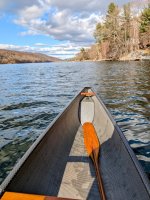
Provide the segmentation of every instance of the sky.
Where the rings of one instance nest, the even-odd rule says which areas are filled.
[[[102,21],[106,12],[109,3],[113,1],[109,0],[43,0],[0,0],[0,49],[7,49],[21,51],[25,51],[42,53],[64,59],[72,57],[83,47],[88,47],[95,42],[93,35],[93,33],[97,23]],[[114,0],[113,2],[120,6],[131,1],[127,0]],[[146,0],[139,0],[144,2]]]

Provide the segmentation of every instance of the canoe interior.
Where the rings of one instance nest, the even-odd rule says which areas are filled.
[[[32,151],[15,175],[14,174],[16,170],[15,168],[2,184],[1,188],[7,191],[55,196],[78,199],[100,199],[93,165],[87,155],[84,147],[82,127],[81,128],[79,117],[80,113],[79,112],[80,103],[83,97],[84,96],[78,95],[62,114],[58,118],[46,132],[36,147]],[[94,96],[92,98],[95,104],[95,114],[93,123],[97,132],[101,144],[100,159],[100,166],[106,194],[108,200],[119,200],[123,199],[130,200],[148,200],[150,196],[146,187],[123,141],[118,132],[118,129],[109,116],[102,103]],[[91,91],[91,89],[85,88],[83,92]]]

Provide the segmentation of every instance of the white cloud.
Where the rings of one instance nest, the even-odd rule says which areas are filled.
[[[9,12],[14,13],[15,11],[15,13],[22,9],[26,8],[24,7],[29,7],[35,5],[40,5],[39,1],[37,0],[24,0],[26,1],[18,0],[12,0],[14,1],[10,0],[0,0],[0,11]]]
[[[64,43],[57,45],[51,45],[49,46],[45,44],[37,43],[32,46],[23,46],[8,44],[0,44],[0,49],[4,49],[20,51],[31,52],[42,53],[47,55],[56,57],[64,59],[64,58],[73,57],[74,55],[75,54],[80,51],[81,48],[83,47],[87,48],[88,44],[87,46],[83,46],[84,44],[79,45],[74,43],[66,42],[68,43]]]
[[[77,42],[79,43],[84,41],[85,43],[94,42],[93,33],[96,24],[100,19],[100,13],[97,13],[99,5],[99,0],[93,0],[95,1],[88,0],[84,0],[68,1],[68,2],[61,0],[35,0],[37,1],[29,0],[24,1],[14,0],[13,3],[13,7],[10,6],[12,1],[8,0],[5,0],[5,3],[2,5],[0,7],[4,9],[12,7],[12,10],[15,10],[17,15],[14,21],[17,24],[22,26],[26,28],[27,30],[21,33],[22,36],[27,35],[35,35],[37,34],[50,36],[58,40],[64,41],[64,40],[72,42]]]
[[[34,46],[47,46],[47,44],[41,43],[35,43]]]
[[[94,11],[92,12],[100,11],[101,1],[97,0],[92,0],[94,1],[88,0],[81,0],[83,1],[79,0],[72,1],[60,0],[48,0],[47,2],[51,5],[58,8],[58,9],[62,10],[67,9],[77,12],[89,12]]]
[[[36,5],[33,5],[29,7],[26,7],[18,12],[18,13],[20,16],[24,16],[24,17],[26,20],[35,19],[41,16],[42,16],[42,15],[44,11],[45,10],[41,8]]]
[[[0,44],[0,49],[16,50],[17,51],[34,51],[35,49],[36,48],[26,45],[27,46],[22,46],[10,44]]]
[[[25,35],[36,35],[34,34],[48,35],[54,38],[55,39],[63,41],[64,40],[72,42],[92,42],[94,41],[93,36],[93,32],[95,28],[96,23],[100,21],[101,19],[100,15],[93,13],[85,17],[81,17],[76,15],[72,15],[71,11],[66,10],[58,11],[51,14],[47,19],[35,18],[35,14],[29,15],[30,11],[30,10],[26,9],[25,13],[27,14],[25,16],[22,12],[19,18],[15,20],[15,23],[24,26],[29,30],[20,34]],[[30,16],[30,21],[29,19],[28,15],[29,16]]]

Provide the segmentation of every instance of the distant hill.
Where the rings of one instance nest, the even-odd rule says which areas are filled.
[[[0,49],[0,64],[7,64],[12,63],[10,64],[19,63],[30,63],[47,62],[53,62],[62,61],[62,60],[57,58],[45,55],[40,53],[36,53],[24,52],[8,50]]]

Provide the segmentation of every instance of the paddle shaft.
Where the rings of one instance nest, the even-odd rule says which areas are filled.
[[[105,193],[102,179],[99,168],[98,159],[99,152],[99,148],[95,149],[94,149],[90,155],[91,158],[94,164],[96,175],[97,180],[98,184],[99,192],[100,192],[101,200],[107,200],[106,197]]]

